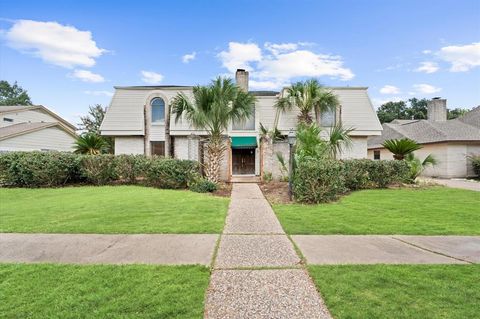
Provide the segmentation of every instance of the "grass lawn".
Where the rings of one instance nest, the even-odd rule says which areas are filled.
[[[480,265],[346,265],[344,266],[309,266],[309,270],[330,311],[335,318],[459,318],[478,318],[480,306]]]
[[[401,234],[424,235],[480,235],[480,193],[472,191],[440,187],[416,189],[409,188],[399,189],[386,189],[357,191],[343,198],[339,202],[324,204],[312,205],[284,204],[274,205],[274,209],[282,225],[288,234]]]
[[[203,318],[204,297],[209,281],[209,268],[198,266],[158,266],[136,265],[109,266],[105,265],[87,265],[19,264],[1,264],[0,269],[0,318],[189,318]]]
[[[174,190],[166,190],[137,186],[106,186],[104,187],[72,187],[45,189],[12,189],[0,188],[0,232],[47,233],[220,233],[223,227],[229,201],[228,199],[188,191]]]

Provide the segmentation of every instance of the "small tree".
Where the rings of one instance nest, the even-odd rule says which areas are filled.
[[[96,155],[104,153],[107,153],[108,149],[108,145],[104,139],[100,136],[94,133],[87,132],[79,136],[75,142],[75,153],[92,155]]]
[[[176,115],[175,121],[178,122],[184,114],[186,118],[195,128],[207,130],[208,136],[208,141],[206,147],[205,176],[212,182],[217,183],[219,179],[220,165],[225,149],[225,144],[223,139],[223,135],[232,121],[244,121],[252,114],[255,101],[255,97],[247,92],[245,92],[235,85],[231,79],[219,77],[207,86],[197,86],[193,88],[193,101],[183,93],[179,93],[173,100],[171,105],[172,113]]]
[[[429,166],[434,166],[438,163],[434,156],[430,154],[422,161],[418,158],[412,153],[408,153],[405,157],[410,169],[410,175],[409,177],[411,182],[414,182],[417,177]]]
[[[110,137],[100,136],[100,127],[102,123],[106,113],[106,109],[100,104],[96,104],[89,107],[87,115],[79,117],[81,122],[78,124],[80,129],[92,134],[98,135],[98,138],[103,139],[105,143],[105,150],[109,153],[113,153],[114,149],[114,140]]]
[[[406,138],[400,139],[393,139],[384,141],[383,146],[393,154],[394,159],[399,160],[403,160],[407,154],[411,153],[417,150],[422,148],[422,146],[413,140]]]
[[[31,100],[26,90],[25,90],[15,82],[12,86],[6,81],[2,80],[0,83],[0,105],[6,106],[7,105],[32,105]]]

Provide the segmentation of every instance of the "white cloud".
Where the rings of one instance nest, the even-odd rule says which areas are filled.
[[[342,80],[351,80],[354,76],[353,71],[343,66],[343,61],[341,57],[329,54],[320,54],[301,48],[312,44],[310,43],[282,43],[278,44],[267,42],[264,45],[265,52],[255,43],[246,43],[230,42],[228,50],[220,52],[218,56],[221,61],[223,66],[233,74],[237,68],[241,68],[249,70],[252,79],[250,83],[252,87],[261,88],[278,89],[284,84],[290,82],[295,78],[302,77],[313,77],[328,76]]]
[[[261,50],[257,44],[253,43],[247,43],[229,42],[229,48],[227,51],[223,51],[218,54],[218,56],[222,62],[222,65],[226,68],[232,73],[236,71],[236,69],[244,69],[251,70],[250,62],[259,61],[262,59],[262,54]]]
[[[421,72],[428,73],[428,74],[437,72],[439,69],[439,67],[437,63],[435,62],[430,62],[426,61],[428,62],[421,62],[419,67],[416,69],[414,70],[417,72]]]
[[[399,88],[392,85],[386,85],[380,89],[380,93],[385,94],[399,94],[400,92]]]
[[[84,93],[88,95],[99,96],[106,96],[110,97],[113,96],[113,92],[108,91],[104,91],[100,90],[98,91],[84,91]]]
[[[476,67],[480,66],[480,42],[470,44],[461,46],[448,46],[441,48],[437,55],[442,59],[447,62],[451,63],[450,72],[464,72]]]
[[[196,58],[196,52],[191,52],[193,53],[183,55],[182,60],[183,63],[188,63]]]
[[[11,28],[4,33],[8,45],[13,48],[22,52],[30,54],[40,58],[44,61],[51,64],[69,68],[73,68],[77,66],[90,67],[95,64],[95,59],[101,56],[106,50],[99,48],[93,39],[90,31],[81,31],[72,26],[62,25],[56,22],[47,22],[28,20],[16,20]]]
[[[152,71],[146,71],[142,70],[141,73],[142,77],[142,81],[148,84],[159,84],[163,79],[164,78],[163,75]]]
[[[414,84],[413,87],[417,93],[424,94],[431,94],[436,93],[441,91],[441,88],[438,88],[434,86],[427,84]]]
[[[287,86],[290,84],[286,82],[276,81],[263,81],[249,80],[249,87],[253,89],[276,90],[274,89],[276,89]]]
[[[430,50],[423,50],[422,53],[425,54],[430,54],[433,52]]]
[[[396,102],[403,101],[406,99],[400,96],[392,96],[394,97],[384,98],[372,98],[372,103],[375,108],[376,109],[377,109],[382,105],[388,102]]]
[[[99,74],[97,74],[87,70],[80,70],[76,70],[75,69],[71,75],[71,77],[79,79],[85,82],[98,83],[104,82],[106,80]]]

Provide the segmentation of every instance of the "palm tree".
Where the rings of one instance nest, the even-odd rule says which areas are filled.
[[[79,136],[74,143],[75,153],[83,154],[96,155],[107,152],[109,146],[103,137],[91,132],[87,132]]]
[[[406,138],[400,139],[393,139],[384,141],[382,145],[393,154],[394,159],[399,160],[403,160],[407,154],[411,153],[422,148],[422,146],[413,140]]]
[[[405,159],[409,165],[410,169],[410,179],[413,183],[417,177],[429,166],[434,166],[438,164],[438,162],[434,156],[430,154],[422,161],[418,158],[412,153],[408,153],[405,157]]]
[[[338,122],[330,129],[328,138],[327,143],[329,151],[330,158],[336,159],[341,152],[343,148],[349,148],[352,144],[352,140],[349,134],[354,131],[354,128],[344,128],[341,122]]]
[[[278,122],[279,113],[289,110],[295,107],[299,108],[298,122],[301,123],[308,124],[312,123],[311,112],[315,112],[315,118],[318,125],[320,122],[321,113],[323,112],[335,110],[339,105],[339,101],[335,94],[325,88],[315,79],[310,79],[310,80],[295,83],[290,87],[286,89],[286,96],[280,98],[276,104],[276,108],[280,111],[276,113],[275,122],[275,127],[277,126]]]
[[[172,113],[176,115],[175,120],[177,122],[181,119],[182,115],[196,128],[206,130],[208,134],[208,139],[206,152],[207,158],[205,162],[205,174],[208,180],[216,183],[219,179],[220,164],[223,157],[225,146],[222,135],[232,121],[244,121],[253,113],[253,109],[255,102],[255,97],[247,92],[242,91],[239,87],[235,85],[231,79],[219,77],[207,86],[197,86],[193,88],[193,100],[190,100],[185,94],[180,93],[173,99],[171,107]]]

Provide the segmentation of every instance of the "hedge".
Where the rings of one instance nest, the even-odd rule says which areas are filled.
[[[123,155],[117,156],[105,154],[101,155],[83,155],[64,152],[11,152],[0,154],[0,185],[16,187],[52,187],[78,183],[98,185],[109,184],[115,182],[129,184],[133,184],[143,179],[150,185],[163,188],[186,188],[194,173],[198,175],[199,164],[194,161],[159,158],[148,158],[142,155]]]
[[[341,195],[348,191],[352,190],[372,188],[384,188],[392,184],[402,182],[407,180],[409,171],[408,164],[404,161],[385,160],[377,161],[365,159],[336,161],[337,160],[322,160],[310,159],[298,163],[293,178],[293,194],[296,201],[306,203],[313,203],[328,202],[336,199]]]

